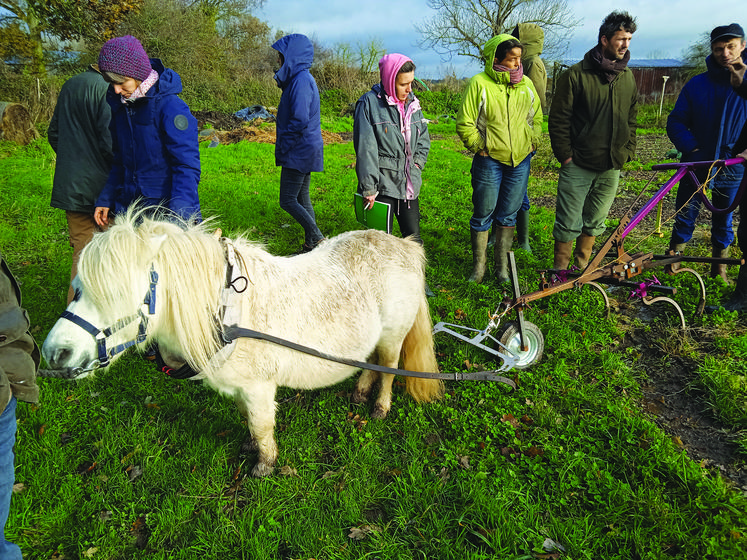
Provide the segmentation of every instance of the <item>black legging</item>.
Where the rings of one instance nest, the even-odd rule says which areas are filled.
[[[415,240],[422,245],[423,243],[420,234],[420,230],[419,223],[420,219],[419,204],[419,199],[407,200],[393,198],[385,195],[380,194],[376,200],[391,205],[393,214],[396,218],[403,238],[413,234]]]

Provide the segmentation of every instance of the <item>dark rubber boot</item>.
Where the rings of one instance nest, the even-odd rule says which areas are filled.
[[[507,253],[511,250],[515,228],[513,227],[504,227],[502,226],[497,228],[495,246],[494,250],[495,266],[495,272],[497,280],[499,284],[505,283],[509,280],[508,261]]]
[[[473,270],[469,280],[471,282],[481,283],[483,279],[486,270],[487,250],[489,231],[482,232],[471,229],[471,242],[473,257]]]
[[[529,229],[528,211],[521,210],[517,213],[516,228],[517,242],[519,247],[529,253],[532,253],[529,241]]]

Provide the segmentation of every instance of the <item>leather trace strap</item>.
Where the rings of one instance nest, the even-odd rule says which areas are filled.
[[[467,372],[442,373],[436,372],[418,372],[388,367],[330,355],[309,347],[267,334],[236,326],[229,326],[224,331],[224,339],[227,343],[239,338],[249,338],[262,340],[283,346],[318,358],[343,364],[358,368],[396,375],[458,381],[492,381],[502,383],[516,390],[516,383],[511,379],[498,375],[493,371]]]

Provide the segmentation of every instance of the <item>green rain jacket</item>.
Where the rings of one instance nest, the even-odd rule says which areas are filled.
[[[491,38],[484,46],[485,70],[470,79],[463,101],[457,116],[456,126],[457,132],[466,148],[473,154],[485,149],[492,158],[505,165],[516,166],[524,160],[538,143],[541,136],[541,125],[543,118],[540,99],[530,79],[524,76],[520,82],[512,86],[507,72],[496,72],[493,67],[496,48],[505,41],[516,38],[510,35],[504,34]]]

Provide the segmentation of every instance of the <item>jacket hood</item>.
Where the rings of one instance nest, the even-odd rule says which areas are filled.
[[[510,40],[516,40],[514,36],[507,34],[500,34],[489,39],[483,48],[483,57],[485,61],[485,73],[495,81],[498,82],[502,82],[506,80],[499,75],[506,73],[497,72],[493,69],[493,65],[495,57],[495,52],[498,46],[504,42]]]
[[[283,37],[274,43],[271,47],[283,55],[283,63],[280,69],[276,72],[274,77],[279,87],[283,89],[296,74],[301,71],[309,70],[313,62],[314,52],[313,44],[306,35],[299,34],[292,34]]]
[[[379,62],[379,67],[381,82],[386,94],[396,100],[396,77],[398,72],[406,62],[411,61],[411,59],[399,53],[392,53],[382,57]]]
[[[513,30],[512,35],[520,41],[524,48],[522,59],[534,56],[538,56],[542,54],[544,43],[544,31],[539,25],[532,23],[520,23]]]
[[[181,78],[178,74],[169,68],[165,67],[160,59],[150,59],[152,68],[159,74],[159,78],[154,88],[158,94],[165,95],[173,94],[177,95],[181,93],[183,89]]]

